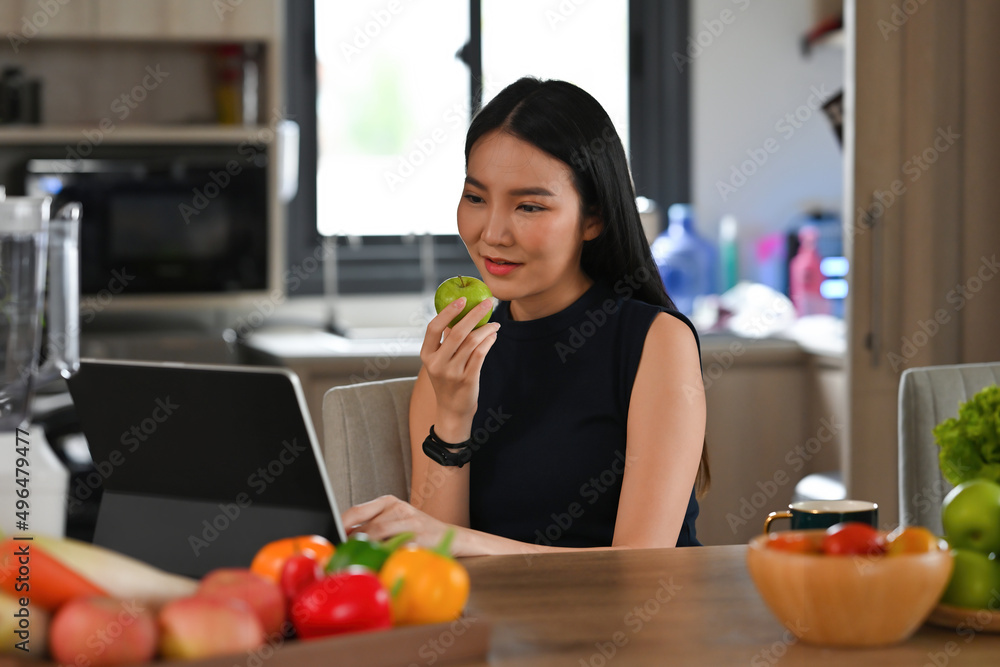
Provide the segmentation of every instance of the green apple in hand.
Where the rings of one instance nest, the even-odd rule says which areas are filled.
[[[954,565],[950,581],[941,599],[941,603],[971,609],[986,609],[995,597],[1000,602],[1000,563],[985,554],[970,550],[958,549],[952,551]]]
[[[466,304],[461,313],[452,320],[449,326],[454,327],[462,318],[483,301],[492,299],[492,294],[484,282],[474,277],[462,276],[457,276],[448,279],[441,283],[436,290],[434,299],[435,309],[439,313],[452,302],[461,297],[466,297]],[[489,320],[492,313],[492,308],[477,324],[475,328],[485,325]]]
[[[944,499],[942,507],[942,522],[948,542],[953,548],[971,550],[986,554],[993,552],[1000,555],[1000,484],[984,479],[975,479],[963,483],[951,490]]]

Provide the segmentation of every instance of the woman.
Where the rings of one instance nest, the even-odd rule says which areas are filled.
[[[709,478],[704,448],[705,406],[697,334],[667,297],[642,232],[623,147],[606,112],[588,93],[566,82],[522,79],[507,87],[472,119],[465,147],[467,175],[457,213],[459,232],[485,282],[500,302],[489,323],[474,330],[491,305],[481,303],[452,328],[447,326],[464,307],[464,298],[452,303],[429,323],[421,351],[422,368],[415,383],[410,409],[412,460],[410,504],[388,495],[350,509],[343,516],[344,525],[379,539],[412,530],[421,544],[435,544],[450,525],[457,529],[452,549],[456,555],[539,553],[585,547],[607,549],[697,545],[695,485],[704,488]]]

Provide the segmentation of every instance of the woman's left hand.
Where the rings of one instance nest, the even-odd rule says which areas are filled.
[[[342,521],[347,533],[362,532],[374,540],[383,540],[405,532],[415,533],[415,542],[421,546],[431,548],[439,544],[445,532],[450,526],[417,509],[408,503],[391,495],[386,495],[353,507],[342,513]]]

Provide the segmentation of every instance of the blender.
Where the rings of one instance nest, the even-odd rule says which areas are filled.
[[[79,366],[79,232],[81,205],[69,202],[50,219],[51,197],[10,197],[0,200],[0,481],[0,529],[4,534],[43,533],[59,536],[65,534],[67,472],[46,442],[41,428],[32,428],[30,420],[33,395],[40,386],[73,374]],[[43,324],[48,333],[44,363],[41,362]]]

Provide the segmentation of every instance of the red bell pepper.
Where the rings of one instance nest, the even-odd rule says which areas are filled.
[[[353,567],[311,583],[301,590],[292,603],[290,613],[293,626],[299,638],[308,639],[353,632],[387,629],[392,626],[392,614],[389,594],[374,573],[363,567]]]

